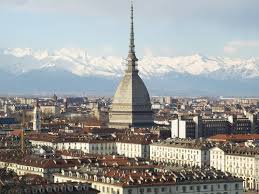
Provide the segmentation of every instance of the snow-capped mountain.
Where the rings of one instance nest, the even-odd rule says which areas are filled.
[[[28,89],[47,90],[51,91],[63,88],[63,91],[75,91],[84,89],[89,90],[85,84],[89,83],[90,90],[96,90],[99,83],[101,87],[104,81],[107,85],[105,89],[113,91],[116,84],[126,68],[126,62],[124,58],[116,56],[101,57],[89,56],[86,49],[70,48],[63,48],[59,50],[52,51],[44,50],[35,50],[28,48],[17,48],[13,49],[0,49],[0,81],[4,83],[8,81],[5,85],[0,85],[3,91],[13,91],[18,89],[21,84],[24,90]],[[139,60],[139,68],[141,76],[145,79],[151,89],[158,93],[166,88],[161,85],[167,85],[167,91],[172,91],[179,90],[183,91],[192,89],[194,91],[201,91],[213,93],[229,91],[228,84],[236,90],[240,92],[250,92],[255,93],[255,89],[259,91],[257,88],[259,77],[259,58],[243,59],[235,59],[219,57],[207,57],[200,55],[193,55],[191,56],[167,57],[145,56]],[[94,80],[91,84],[89,79]],[[205,80],[207,85],[203,85]]]
[[[46,68],[56,68],[65,70],[79,76],[107,76],[105,77],[121,76],[125,67],[126,61],[121,57],[114,56],[104,57],[97,57],[89,56],[86,50],[75,48],[62,48],[51,53],[46,50],[39,50],[35,51],[29,48],[23,49],[19,48],[13,49],[5,49],[0,52],[0,65],[1,69],[4,69],[11,73],[18,74]],[[163,57],[145,56],[139,60],[139,69],[142,76],[147,77],[162,76],[171,72],[175,72],[184,74],[188,74],[196,76],[211,76],[216,79],[243,78],[254,78],[259,77],[259,59],[252,58],[250,59],[235,59],[216,57],[207,57],[200,55],[191,55],[193,56],[175,57]]]

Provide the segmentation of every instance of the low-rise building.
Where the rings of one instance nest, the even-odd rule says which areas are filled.
[[[150,149],[151,139],[150,139],[143,137],[139,137],[135,136],[135,138],[129,137],[122,137],[117,139],[116,142],[116,152],[117,154],[132,158],[137,157],[149,159],[150,155]]]
[[[226,172],[232,173],[235,176],[240,177],[244,179],[244,188],[249,189],[255,190],[259,190],[259,148],[257,147],[244,146],[233,144],[225,144],[220,146],[212,148],[210,151],[210,165],[216,169]]]
[[[200,167],[205,166],[209,166],[210,158],[210,154],[209,150],[212,146],[209,142],[201,141],[203,140],[174,139],[169,139],[171,140],[167,140],[159,142],[154,143],[150,145],[150,159],[156,161],[169,163],[181,165],[194,166],[198,166]]]
[[[152,141],[152,138],[148,136],[126,135],[125,137],[123,134],[118,137],[114,138],[105,138],[85,137],[63,137],[51,135],[41,135],[30,137],[30,141],[33,146],[47,146],[57,150],[78,150],[88,154],[109,155],[113,154],[117,154],[132,158],[136,157],[147,158],[149,159],[150,155],[150,145]]]
[[[38,175],[45,178],[50,181],[53,181],[53,174],[56,173],[61,172],[62,169],[65,169],[71,167],[83,165],[85,163],[90,162],[86,159],[84,160],[70,159],[50,159],[37,157],[27,156],[20,159],[15,157],[8,154],[4,155],[1,152],[0,163],[0,168],[6,168],[6,169],[14,171],[19,176],[21,176],[27,174],[31,174]]]
[[[210,169],[174,171],[162,172],[156,172],[148,170],[142,171],[137,170],[129,171],[114,169],[116,170],[109,169],[102,171],[94,171],[90,169],[86,170],[74,169],[66,170],[54,175],[54,180],[56,183],[69,182],[90,182],[93,188],[97,189],[103,194],[185,194],[187,193],[192,194],[196,193],[203,194],[211,193],[232,194],[243,194],[243,190],[242,179],[236,178],[228,173],[223,173],[219,171],[214,171]]]
[[[50,182],[41,176],[29,174],[19,176],[14,172],[8,169],[4,168],[0,168],[0,193],[3,194],[34,194],[38,193],[45,194],[56,194],[60,193],[65,194],[97,194],[99,191],[92,188],[91,187],[89,183],[56,183]]]

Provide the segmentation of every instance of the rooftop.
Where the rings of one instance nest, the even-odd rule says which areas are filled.
[[[230,134],[232,135],[226,134],[217,134],[219,135],[211,136],[209,139],[209,140],[214,141],[240,141],[255,140],[259,140],[259,134]]]
[[[195,139],[197,140],[187,139],[169,139],[162,141],[151,144],[157,146],[174,147],[184,148],[193,149],[208,149],[214,146],[213,145],[211,142],[210,142],[203,140]]]
[[[140,169],[132,170],[108,169],[96,172],[96,173],[84,171],[85,172],[74,170],[65,170],[60,174],[58,176],[80,177],[81,178],[89,181],[90,182],[99,182],[116,185],[124,187],[129,187],[139,185],[143,186],[164,185],[190,184],[202,184],[212,182],[216,183],[225,182],[223,183],[230,182],[242,182],[243,180],[235,177],[230,174],[215,170],[206,168],[207,169],[200,169],[184,170],[176,171],[178,170],[160,172],[153,169],[138,170]]]

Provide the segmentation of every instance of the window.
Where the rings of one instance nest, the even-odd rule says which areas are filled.
[[[200,191],[200,186],[197,186],[196,189],[199,193]]]
[[[147,192],[152,192],[152,189],[151,188],[147,188]]]
[[[128,194],[132,194],[132,189],[129,189],[128,192]]]
[[[228,189],[227,184],[224,184],[224,190],[226,191]]]
[[[182,189],[185,194],[186,191],[186,186],[183,186]]]

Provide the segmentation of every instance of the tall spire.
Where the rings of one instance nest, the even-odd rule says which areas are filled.
[[[131,1],[131,21],[130,36],[130,45],[129,52],[131,53],[135,53],[135,49],[134,38],[134,12],[133,1]]]
[[[133,72],[137,72],[136,65],[136,63],[138,60],[135,54],[135,47],[134,38],[135,40],[134,35],[134,13],[133,0],[131,0],[131,16],[130,20],[131,18],[130,31],[130,37],[129,48],[128,59],[127,57],[128,63],[128,69],[127,71]]]

